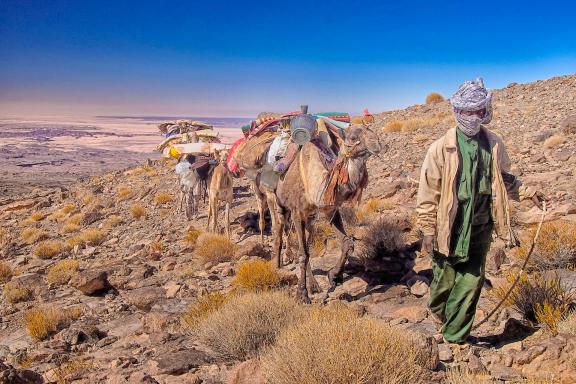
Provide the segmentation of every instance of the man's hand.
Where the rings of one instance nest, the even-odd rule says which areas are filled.
[[[542,210],[543,208],[542,202],[544,201],[548,202],[550,199],[540,191],[536,191],[533,195],[531,199],[538,208]]]
[[[422,241],[421,252],[427,254],[431,256],[433,255],[434,247],[435,236],[433,235],[424,235]]]

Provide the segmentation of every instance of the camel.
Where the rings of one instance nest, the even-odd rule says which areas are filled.
[[[211,221],[213,221],[212,226],[212,232],[216,232],[217,228],[217,221],[220,200],[225,202],[225,228],[226,236],[230,239],[230,225],[229,212],[233,199],[233,178],[231,173],[226,166],[226,159],[228,154],[228,150],[215,150],[215,158],[218,164],[213,171],[208,192],[209,202],[207,230],[210,230]]]
[[[281,267],[282,234],[285,230],[287,219],[291,217],[296,230],[299,244],[298,257],[300,269],[297,294],[297,298],[304,303],[310,303],[309,291],[319,291],[319,287],[312,273],[309,261],[309,252],[306,232],[312,233],[314,219],[320,214],[325,216],[335,228],[341,247],[339,261],[328,273],[329,280],[332,287],[342,280],[344,266],[348,256],[353,251],[354,245],[353,240],[346,234],[339,209],[343,203],[353,200],[359,201],[363,189],[367,182],[366,160],[372,155],[378,154],[382,149],[377,135],[367,127],[355,125],[347,129],[345,138],[334,166],[327,168],[321,154],[312,143],[304,144],[297,158],[291,165],[284,176],[279,182],[275,192],[276,226],[273,220],[273,233],[275,233],[273,262],[277,267]]]

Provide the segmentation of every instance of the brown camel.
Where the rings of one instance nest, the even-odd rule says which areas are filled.
[[[216,232],[217,228],[217,221],[220,200],[225,202],[225,228],[226,236],[230,239],[230,225],[229,212],[233,199],[233,178],[231,173],[226,166],[226,159],[228,154],[228,150],[217,150],[215,153],[215,158],[218,162],[218,164],[214,169],[210,182],[210,186],[208,192],[209,202],[207,230],[210,230],[211,219],[212,221],[213,219],[212,232]]]
[[[309,252],[306,232],[311,233],[313,220],[320,214],[325,216],[335,228],[341,245],[341,251],[338,263],[330,270],[328,275],[331,286],[342,280],[343,268],[348,256],[353,250],[353,240],[346,234],[340,214],[339,208],[344,202],[356,199],[358,201],[367,181],[366,161],[371,155],[379,153],[382,149],[377,135],[366,127],[354,125],[347,129],[345,138],[334,166],[327,168],[321,154],[313,144],[307,143],[303,146],[297,158],[291,165],[276,189],[275,198],[276,216],[277,224],[272,233],[276,234],[274,248],[274,263],[281,268],[282,234],[286,225],[288,215],[290,215],[296,230],[299,244],[299,256],[300,272],[297,295],[302,302],[309,303],[308,291],[319,291],[317,283],[312,274],[309,262]]]

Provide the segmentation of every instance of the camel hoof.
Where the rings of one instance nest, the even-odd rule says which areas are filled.
[[[275,256],[273,258],[272,256],[271,262],[273,266],[279,269],[282,268],[282,264],[279,258]]]
[[[321,293],[322,291],[318,283],[316,282],[315,282],[308,285],[308,291],[313,294]]]
[[[333,288],[337,286],[339,284],[343,283],[343,275],[342,273],[338,273],[331,269],[328,273],[329,285],[330,283],[331,288]]]
[[[297,295],[297,299],[300,303],[305,304],[311,304],[311,301],[306,290],[298,290]]]

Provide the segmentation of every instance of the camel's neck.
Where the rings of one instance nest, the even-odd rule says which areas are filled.
[[[352,158],[347,161],[348,182],[344,184],[338,184],[336,190],[336,201],[346,201],[354,198],[358,196],[359,190],[363,188],[365,183],[366,169],[365,160],[360,158]]]
[[[360,185],[364,176],[365,171],[366,167],[364,159],[360,158],[350,158],[347,165],[349,176],[349,180],[348,184],[351,189],[357,189]]]

